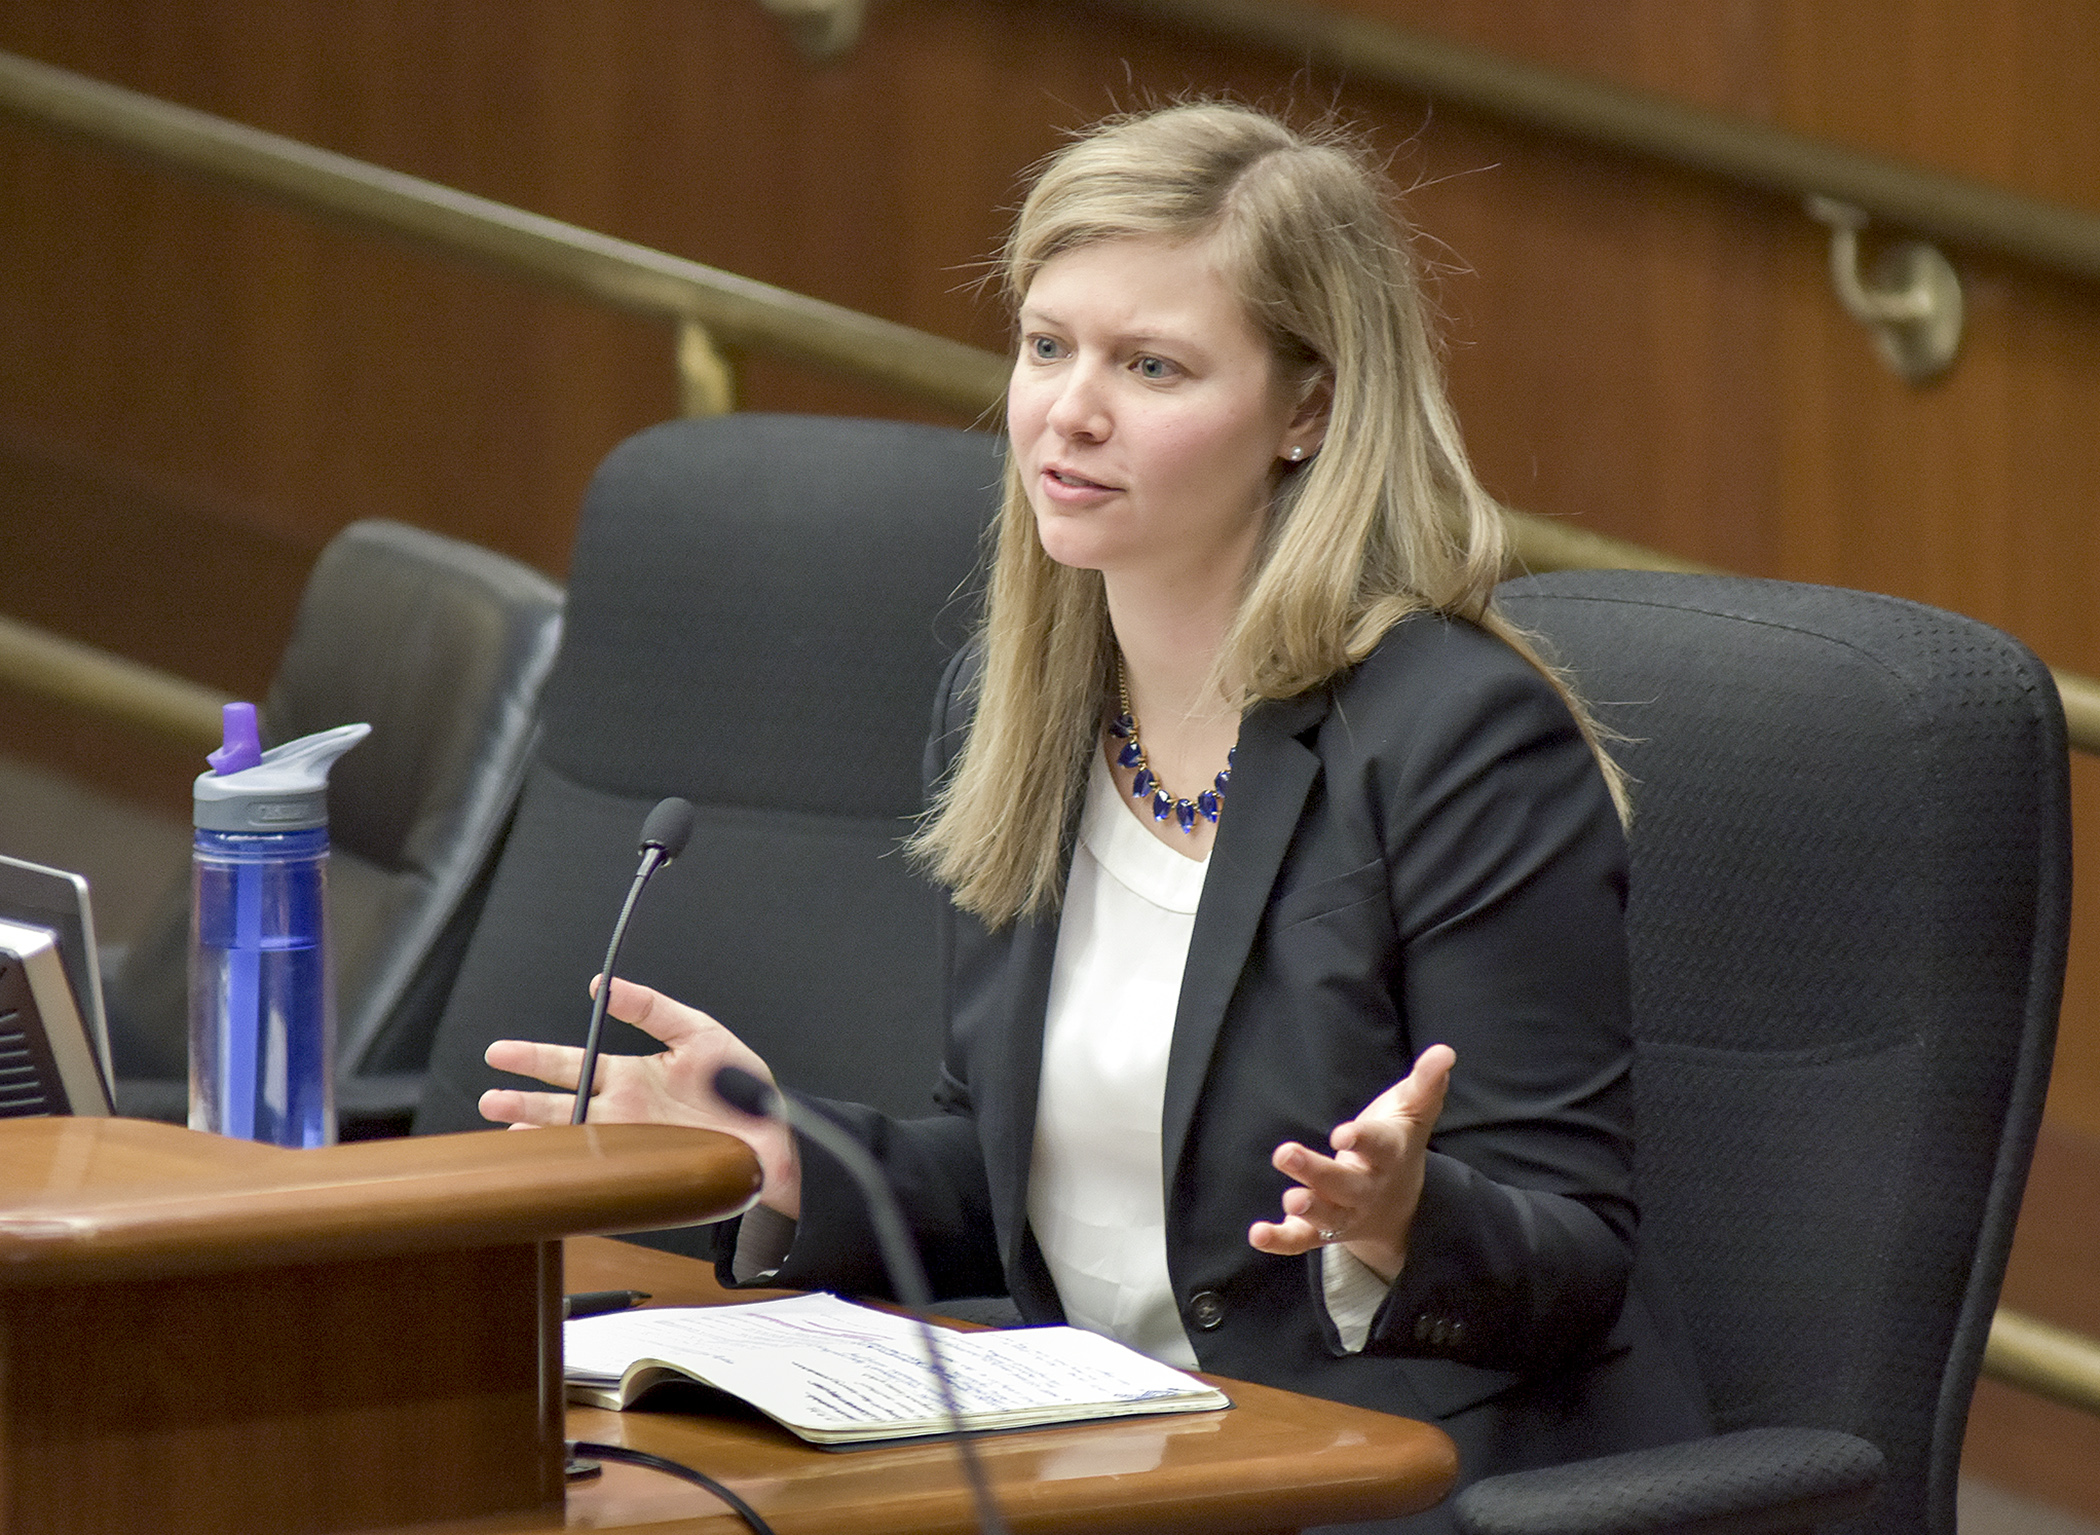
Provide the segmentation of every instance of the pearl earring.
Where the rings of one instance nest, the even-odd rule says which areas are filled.
[[[1302,445],[1293,445],[1288,451],[1288,458],[1294,463],[1303,459],[1305,450]]]

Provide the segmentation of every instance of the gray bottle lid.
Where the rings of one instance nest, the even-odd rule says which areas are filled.
[[[357,723],[303,737],[261,753],[259,762],[232,772],[207,772],[196,778],[193,793],[193,825],[207,830],[259,833],[307,830],[328,825],[327,789],[329,772],[337,758],[370,734],[370,724]]]

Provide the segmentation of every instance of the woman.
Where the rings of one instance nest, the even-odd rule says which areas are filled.
[[[1175,1362],[1441,1422],[1470,1477],[1704,1433],[1702,1407],[1649,1276],[1634,1277],[1621,787],[1580,704],[1488,605],[1504,557],[1497,510],[1472,478],[1445,400],[1415,277],[1376,176],[1352,150],[1238,107],[1197,104],[1105,123],[1049,160],[1024,205],[1002,259],[1019,323],[1004,507],[983,632],[946,679],[928,764],[935,797],[914,849],[949,891],[947,1115],[900,1123],[851,1105],[825,1106],[886,1164],[944,1294],[1009,1290],[1029,1320],[1071,1319]],[[719,1064],[766,1067],[714,1020],[646,989],[615,981],[610,1010],[664,1042],[662,1055],[605,1061],[593,1117],[707,1123],[753,1143],[766,1175],[761,1207],[730,1236],[736,1278],[881,1293],[883,1284],[859,1202],[829,1160],[720,1106],[706,1087]],[[577,1051],[502,1041],[489,1063],[574,1090]],[[500,1122],[566,1122],[567,1095],[494,1090],[481,1108]]]

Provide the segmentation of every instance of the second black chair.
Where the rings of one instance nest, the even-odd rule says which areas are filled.
[[[587,987],[636,864],[636,834],[655,801],[677,793],[698,809],[687,852],[656,879],[634,919],[620,973],[710,1011],[754,1045],[790,1088],[928,1114],[939,1060],[935,890],[908,868],[898,848],[922,802],[921,757],[937,681],[976,613],[969,585],[999,490],[998,442],[986,434],[874,421],[741,415],[670,423],[639,434],[609,455],[587,494],[570,571],[568,622],[516,824],[440,1030],[418,1131],[476,1128],[478,1094],[502,1080],[480,1058],[498,1036],[580,1043],[588,1018]],[[634,1053],[656,1048],[638,1031],[609,1021],[606,1049]]]
[[[1541,633],[1623,739],[1617,754],[1636,782],[1628,930],[1633,979],[1640,1239],[1676,1280],[1718,1438],[1488,1479],[1461,1492],[1454,1512],[1469,1535],[1593,1535],[1841,1531],[1848,1535],[1951,1535],[1964,1426],[2041,1112],[2063,972],[2069,899],[2067,767],[2061,711],[2047,669],[2014,640],[1978,622],[1891,597],[1788,583],[1638,572],[1568,572],[1508,584],[1503,612]]]

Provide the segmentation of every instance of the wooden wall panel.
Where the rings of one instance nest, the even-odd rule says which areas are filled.
[[[1746,572],[1868,587],[1957,608],[2012,629],[2053,662],[2099,675],[2100,289],[1958,249],[1971,318],[1962,357],[1944,381],[1918,391],[1889,375],[1826,288],[1824,232],[1791,203],[1471,117],[1462,110],[1131,20],[1092,0],[882,0],[847,60],[811,66],[754,0],[521,0],[517,4],[184,0],[11,0],[0,12],[0,46],[844,304],[988,346],[1003,343],[999,304],[974,291],[1025,166],[1100,112],[1198,90],[1342,111],[1387,149],[1442,270],[1453,388],[1484,479],[1509,502]],[[386,514],[483,541],[560,572],[581,488],[604,450],[674,408],[668,336],[661,328],[156,177],[0,123],[0,607],[231,689],[261,686],[312,553],[352,517]],[[2100,211],[2100,8],[2073,0],[1324,0],[1561,68]],[[2050,1111],[2055,1134],[2100,1136],[2100,901],[2082,898]],[[0,697],[0,744],[103,776],[121,756],[125,791],[179,804],[183,773]],[[944,419],[866,387],[760,357],[744,373],[748,405]],[[2081,868],[2100,869],[2100,763],[2080,761],[2075,775]],[[2092,1259],[2072,1281],[2100,1294]]]
[[[2093,1337],[2100,1337],[2100,1283],[2095,1282],[2092,1236],[2094,1210],[2100,1209],[2100,1138],[2059,1126],[2045,1126],[2035,1153],[2019,1235],[2004,1284],[2003,1304]],[[1974,1395],[1963,1456],[1964,1472],[2100,1522],[2100,1417],[1986,1380]]]

